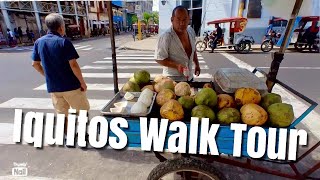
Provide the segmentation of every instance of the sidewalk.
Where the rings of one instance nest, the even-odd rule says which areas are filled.
[[[154,51],[155,49],[158,37],[158,35],[154,36],[152,36],[148,38],[141,40],[137,40],[130,42],[127,43],[118,48],[120,50],[132,50],[149,51]]]

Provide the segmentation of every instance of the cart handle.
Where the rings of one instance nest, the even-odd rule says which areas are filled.
[[[289,128],[293,128],[294,127],[298,124],[314,109],[318,104],[316,102],[300,93],[289,86],[282,82],[277,79],[276,78],[275,82],[284,88],[288,90],[292,93],[310,104],[311,106],[295,120],[289,127]],[[267,73],[262,70],[258,68],[256,68],[251,72],[255,74],[257,71],[261,73],[267,77]]]

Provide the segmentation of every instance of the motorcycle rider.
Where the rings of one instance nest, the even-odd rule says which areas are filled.
[[[274,23],[273,19],[269,21],[269,25],[266,30],[263,40],[264,41],[269,35],[273,35],[271,34],[276,32],[273,30],[273,23]]]
[[[222,30],[218,23],[216,23],[215,26],[216,30],[216,34],[213,41],[212,41],[211,45],[211,49],[212,49],[210,53],[213,53],[214,50],[217,46],[218,40],[220,40],[222,36]]]
[[[313,24],[305,30],[305,32],[302,37],[303,41],[305,41],[309,44],[313,44],[315,39],[317,38],[317,35],[319,31],[319,26],[318,28],[317,22],[313,22]]]

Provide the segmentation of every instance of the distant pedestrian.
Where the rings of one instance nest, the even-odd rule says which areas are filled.
[[[29,28],[26,29],[26,33],[28,40],[28,42],[32,42],[32,40]]]
[[[17,28],[14,28],[14,35],[17,41],[19,40],[20,45],[21,43],[21,39],[19,35],[18,30]]]
[[[35,36],[32,29],[31,31],[30,29],[29,35],[30,33],[30,38],[32,43],[34,43],[34,40]]]
[[[8,43],[8,44],[10,47],[14,46],[14,33],[9,29],[7,29]]]
[[[45,77],[47,86],[47,90],[51,95],[53,105],[57,113],[68,115],[68,111],[70,107],[77,110],[89,110],[90,106],[86,94],[87,86],[82,75],[81,70],[77,62],[79,56],[71,41],[63,37],[65,34],[65,26],[63,17],[55,12],[45,17],[45,23],[48,28],[48,34],[40,38],[35,42],[33,52],[32,54],[33,66],[37,71]],[[65,127],[65,133],[67,129],[67,120],[66,118]]]
[[[18,27],[19,40],[21,44],[22,43],[23,37],[23,33],[21,27]]]
[[[119,36],[120,34],[120,30],[119,25],[116,25],[116,31]]]

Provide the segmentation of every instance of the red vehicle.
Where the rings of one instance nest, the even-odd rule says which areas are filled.
[[[80,30],[80,26],[76,25],[67,25],[66,30],[66,36],[72,39],[72,40],[80,38],[78,39],[81,39],[82,38]]]
[[[301,17],[298,28],[294,30],[293,36],[290,43],[294,43],[295,50],[302,51],[309,48],[310,52],[314,51],[319,52],[319,27],[318,23],[320,20],[320,16],[304,16],[306,17]]]
[[[218,40],[217,48],[227,48],[231,49],[233,48],[239,53],[247,53],[251,50],[251,45],[254,44],[254,40],[252,36],[247,36],[241,33],[245,30],[247,23],[247,19],[242,17],[233,17],[229,18],[225,18],[212,21],[211,21],[206,24],[210,25],[226,23],[229,23],[230,29],[229,35],[224,33],[219,41]],[[213,39],[209,37],[209,41],[198,41],[196,44],[196,48],[198,52],[202,52],[208,47],[212,48],[212,43]],[[230,42],[224,42],[225,37],[230,40],[228,41]],[[214,33],[211,33],[210,36],[214,36]],[[208,35],[206,31],[204,35],[204,36]]]
[[[158,34],[158,30],[159,28],[157,24],[153,24],[149,25],[149,32],[153,34]]]

